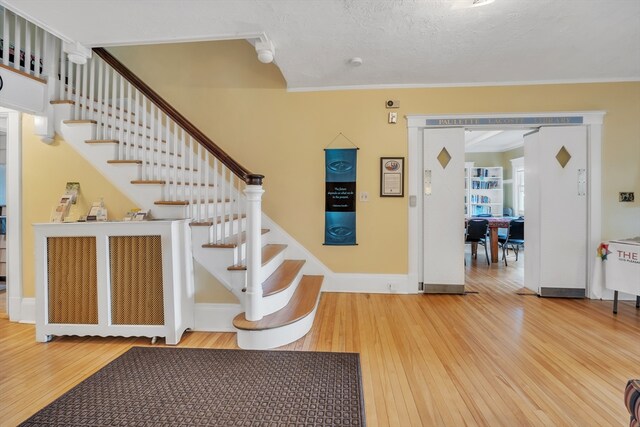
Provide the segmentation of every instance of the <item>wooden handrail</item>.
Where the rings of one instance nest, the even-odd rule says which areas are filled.
[[[230,170],[237,176],[248,184],[252,185],[262,185],[262,175],[253,174],[228,155],[225,151],[218,146],[192,123],[179,112],[122,63],[103,48],[93,48],[93,52],[101,58],[158,107],[162,111],[214,156],[218,159]]]

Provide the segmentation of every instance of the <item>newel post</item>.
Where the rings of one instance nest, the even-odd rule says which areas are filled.
[[[247,203],[246,216],[246,257],[247,279],[246,292],[245,315],[246,319],[250,321],[260,320],[263,316],[262,303],[262,288],[260,280],[261,262],[261,201],[264,191],[262,188],[262,181],[265,176],[254,174],[246,176],[246,186],[244,192],[246,196]]]

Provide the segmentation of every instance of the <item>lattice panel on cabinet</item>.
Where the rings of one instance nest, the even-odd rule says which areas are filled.
[[[164,325],[164,308],[162,262],[161,236],[110,236],[109,240],[111,287],[111,306],[112,324],[127,325]]]
[[[98,324],[96,237],[47,237],[48,307],[48,322],[56,324]]]

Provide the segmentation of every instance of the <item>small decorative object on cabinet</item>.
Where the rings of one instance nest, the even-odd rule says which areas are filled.
[[[498,217],[503,215],[503,167],[474,167],[467,164],[465,168],[466,185],[465,198],[465,212],[468,217],[479,216],[493,216]]]

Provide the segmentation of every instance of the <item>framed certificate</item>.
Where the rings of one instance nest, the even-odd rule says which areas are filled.
[[[381,157],[381,161],[380,166],[381,170],[381,174],[380,197],[404,197],[404,157]]]

